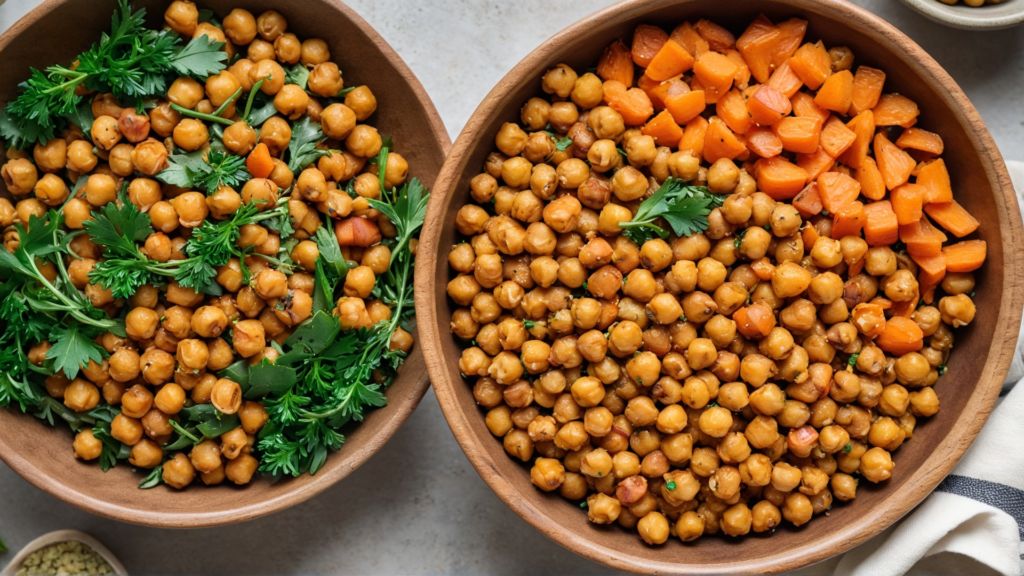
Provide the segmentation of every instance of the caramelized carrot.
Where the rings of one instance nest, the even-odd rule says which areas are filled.
[[[642,24],[635,29],[631,49],[631,55],[634,63],[639,66],[645,68],[649,65],[651,61],[669,38],[669,35],[659,27]]]
[[[801,228],[801,236],[804,246],[813,246],[814,244],[820,236],[820,235],[816,227],[808,223]]]
[[[767,84],[785,95],[789,98],[796,94],[799,91],[803,84],[802,80],[795,73],[787,61],[774,70]]]
[[[807,181],[807,172],[803,169],[780,156],[761,159],[756,162],[757,185],[760,191],[764,192],[776,200],[786,200],[792,198],[803,189]]]
[[[831,213],[835,213],[856,200],[860,196],[861,187],[858,181],[846,174],[835,172],[826,172],[817,179],[823,207]]]
[[[798,211],[804,219],[820,213],[823,207],[817,184],[816,182],[811,182],[792,200],[792,204]],[[807,244],[805,241],[805,246],[814,244]]]
[[[732,60],[722,54],[708,51],[697,58],[693,65],[694,74],[705,88],[706,96],[709,90],[715,93],[718,97],[715,101],[722,97],[730,89],[738,67]]]
[[[916,103],[904,96],[896,94],[883,94],[878,102],[872,109],[876,126],[897,126],[910,127],[919,114],[919,109]]]
[[[808,174],[808,181],[815,181],[821,175],[832,169],[836,160],[819,146],[817,150],[811,154],[796,154],[797,165],[805,170]]]
[[[653,137],[657,146],[667,146],[673,148],[677,147],[684,134],[683,130],[674,120],[669,112],[666,110],[661,112],[647,123],[642,129],[643,134]]]
[[[775,268],[768,257],[763,257],[752,262],[751,267],[755,274],[760,280],[765,281],[771,280],[774,274],[774,270]]]
[[[900,225],[905,225],[917,222],[922,218],[923,199],[927,191],[925,188],[917,184],[907,183],[894,188],[891,192],[891,203]]]
[[[875,131],[875,124],[871,110],[866,110],[855,117],[847,123],[847,127],[851,129],[856,135],[856,139],[853,145],[837,159],[839,161],[845,165],[855,169],[860,167],[866,157],[871,146]]]
[[[708,42],[700,36],[691,23],[685,22],[676,27],[670,35],[670,39],[676,42],[685,48],[695,59],[710,50]]]
[[[840,239],[846,236],[860,236],[866,218],[863,204],[858,201],[854,201],[835,212],[833,217],[832,238],[836,239]]]
[[[716,104],[716,114],[720,118],[737,134],[745,134],[752,127],[753,123],[747,108],[746,102],[738,90],[734,89],[724,95]]]
[[[703,156],[704,147],[706,136],[709,126],[709,122],[701,116],[697,116],[685,124],[684,135],[678,147],[679,151],[688,151],[698,158]]]
[[[620,82],[623,86],[628,87],[633,86],[634,70],[634,65],[630,51],[621,40],[617,40],[605,48],[598,63],[596,74],[603,80]]]
[[[874,153],[877,165],[885,183],[887,189],[892,190],[908,181],[911,174],[917,163],[905,152],[897,147],[887,138],[883,132],[879,132],[874,139]]]
[[[947,203],[953,201],[953,195],[951,185],[950,178],[943,159],[938,159],[919,169],[916,182],[925,187],[928,191],[924,199],[925,204],[936,203]]]
[[[978,269],[983,264],[987,254],[987,243],[983,240],[970,240],[961,242],[944,247],[942,251],[946,261],[946,267],[947,271],[956,273],[971,272]]]
[[[872,246],[886,246],[894,243],[898,238],[898,221],[890,203],[887,199],[867,204],[864,208],[865,214],[864,232],[867,243]]]
[[[335,234],[341,247],[351,246],[368,247],[380,242],[382,237],[381,233],[376,223],[365,218],[359,217],[352,217],[335,222],[334,226]]]
[[[694,58],[685,48],[669,38],[651,61],[645,72],[647,76],[658,81],[664,81],[690,70],[694,64]]]
[[[853,145],[856,140],[856,134],[846,126],[844,122],[837,117],[832,116],[826,121],[822,129],[821,140],[821,146],[831,157],[836,158],[840,156]]]
[[[901,355],[920,350],[923,346],[923,333],[920,327],[913,320],[900,316],[893,316],[887,320],[885,327],[875,340],[875,344],[883,350],[895,355]]]
[[[724,53],[725,51],[734,47],[736,42],[735,36],[726,29],[705,19],[702,19],[697,22],[695,28],[698,34],[707,42],[710,49],[714,51]]]
[[[886,193],[885,185],[881,173],[878,169],[874,158],[870,157],[866,157],[860,167],[856,169],[854,176],[861,185],[862,194],[866,197],[872,200],[879,200],[883,199]]]
[[[970,213],[954,200],[947,203],[929,203],[924,208],[925,212],[946,230],[958,237],[963,237],[975,231],[981,225]]]
[[[740,141],[726,123],[720,119],[713,117],[709,124],[706,135],[703,153],[705,159],[710,165],[722,158],[734,159],[747,150],[745,145]]]
[[[815,96],[815,102],[824,108],[846,116],[852,101],[854,75],[848,70],[843,70],[828,77]]]
[[[736,48],[743,56],[747,63],[754,78],[762,84],[768,82],[773,68],[773,60],[781,31],[763,15],[759,15],[736,41]]]
[[[269,152],[269,148],[266,144],[261,142],[249,154],[246,160],[246,167],[252,176],[258,178],[267,178],[271,173],[274,167],[273,160]]]
[[[700,90],[667,96],[665,100],[665,106],[676,122],[680,124],[685,124],[701,114],[706,107],[704,91]]]
[[[671,96],[681,95],[691,92],[690,87],[678,77],[676,77],[664,82],[657,82],[643,74],[638,82],[638,87],[643,90],[648,96],[655,110],[659,111],[666,108],[666,99]],[[703,96],[700,100],[703,107]]]
[[[779,31],[779,35],[775,41],[774,51],[772,61],[772,65],[777,69],[781,67],[789,58],[793,56],[802,43],[808,26],[808,21],[797,18],[792,19],[778,23],[776,26]]]
[[[942,244],[947,240],[947,236],[940,230],[934,227],[926,216],[922,216],[920,220],[906,225],[899,225],[899,238],[907,247],[907,252],[913,257],[928,258],[941,254]]]
[[[754,339],[759,339],[763,338],[769,334],[776,324],[775,314],[770,306],[763,302],[756,302],[748,306],[744,307],[735,311],[732,318],[736,323],[736,327],[739,332],[747,338]]]
[[[904,130],[897,140],[896,145],[901,148],[906,149],[908,148],[923,151],[937,156],[942,154],[944,150],[944,144],[940,135],[919,128],[913,127]]]
[[[786,96],[770,86],[762,85],[747,102],[747,107],[753,121],[760,126],[768,126],[778,121],[791,112],[792,104]]]
[[[822,128],[821,121],[815,118],[789,116],[782,119],[772,125],[772,129],[782,142],[784,149],[792,152],[808,154],[813,153],[818,149]]]
[[[795,116],[802,117],[812,117],[820,119],[824,125],[829,120],[831,113],[814,102],[814,97],[804,92],[797,92],[790,97],[792,105],[792,111]]]
[[[856,70],[850,108],[847,112],[851,115],[857,115],[876,106],[882,93],[886,74],[880,70],[861,65]]]
[[[934,300],[934,293],[936,288],[944,278],[946,274],[946,264],[945,257],[941,252],[932,256],[912,256],[913,261],[918,264],[919,270],[918,280],[919,284],[919,291],[924,301],[928,304],[932,304]]]
[[[747,146],[749,150],[760,157],[767,158],[779,155],[783,150],[783,146],[781,141],[769,127],[754,127],[746,132]]]
[[[822,42],[820,41],[815,44],[806,43],[801,46],[788,61],[794,72],[810,89],[815,90],[819,89],[832,72],[832,61]]]
[[[642,126],[654,112],[652,103],[646,93],[641,88],[631,88],[627,90],[625,85],[615,80],[609,80],[603,83],[603,98],[608,105],[622,116],[626,126]],[[629,65],[632,66],[632,60]]]
[[[749,85],[751,74],[749,67],[741,54],[732,48],[723,52],[727,57],[736,64],[738,68],[734,80],[734,86],[741,90],[746,89]]]

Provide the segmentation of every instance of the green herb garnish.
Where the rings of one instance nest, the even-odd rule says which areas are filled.
[[[156,178],[162,182],[183,188],[192,188],[203,189],[209,194],[213,194],[221,185],[237,187],[252,178],[246,167],[246,158],[211,149],[206,152],[201,150],[189,153],[169,155],[167,168],[157,174]]]
[[[631,221],[619,223],[619,227],[624,228],[624,235],[639,246],[657,236],[666,240],[670,233],[655,223],[659,218],[663,218],[677,237],[690,236],[705,231],[708,226],[707,217],[713,208],[722,205],[723,198],[710,193],[706,187],[697,187],[685,185],[682,180],[670,177],[651,197],[641,203],[637,212]]]

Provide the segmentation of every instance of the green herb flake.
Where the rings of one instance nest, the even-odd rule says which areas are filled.
[[[535,327],[536,323],[533,321],[528,319],[523,321],[524,326],[527,330],[531,330]]]
[[[847,363],[851,367],[856,365],[859,357],[859,353],[855,353],[850,356]]]
[[[852,449],[852,443],[848,443],[843,449],[844,452],[846,453],[850,453]]]
[[[674,491],[677,487],[676,482],[675,484],[674,480],[669,480],[666,484],[666,488],[671,491]]]
[[[721,206],[724,198],[710,193],[706,187],[698,187],[685,185],[682,180],[670,176],[652,196],[642,202],[632,220],[619,223],[619,227],[624,228],[624,235],[639,246],[656,237],[668,240],[669,232],[656,223],[662,218],[668,225],[676,237],[690,236],[706,231],[709,225],[707,218],[713,208]]]

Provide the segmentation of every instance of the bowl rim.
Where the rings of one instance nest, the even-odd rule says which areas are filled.
[[[994,406],[1013,355],[1016,339],[993,339],[989,349],[989,359],[959,419],[935,449],[949,455],[939,461],[930,461],[886,500],[895,505],[865,510],[858,520],[831,533],[828,538],[755,560],[704,564],[673,563],[657,560],[656,554],[636,555],[623,553],[567,531],[544,512],[542,508],[519,496],[519,490],[503,477],[487,451],[480,450],[454,388],[465,384],[450,377],[440,343],[449,334],[439,328],[448,325],[448,318],[439,319],[434,290],[438,282],[434,272],[443,247],[438,244],[446,210],[449,205],[480,131],[506,103],[505,99],[521,82],[533,80],[533,70],[541,64],[554,65],[553,55],[558,46],[571,40],[577,33],[616,18],[622,19],[677,4],[694,4],[707,0],[624,0],[577,21],[549,38],[508,72],[479,104],[455,142],[436,181],[421,237],[415,280],[415,294],[419,335],[432,385],[445,417],[463,452],[496,495],[523,519],[552,540],[575,553],[615,569],[641,573],[705,573],[709,574],[774,573],[806,566],[853,548],[884,530],[919,504],[957,464],[982,428]],[[1013,186],[1000,153],[980,116],[956,82],[920,46],[882,18],[845,0],[781,0],[799,11],[815,6],[821,12],[832,11],[857,22],[879,41],[909,54],[928,81],[939,85],[965,117],[988,179],[1000,188],[994,195],[1003,245],[1010,246],[1024,242],[1024,232]],[[1024,281],[1014,278],[1024,270],[1024,252],[1004,250],[1003,290],[996,334],[1018,332],[1024,304]]]
[[[226,525],[249,520],[275,513],[305,501],[333,486],[361,466],[390,440],[418,406],[429,386],[428,373],[405,375],[416,380],[415,386],[379,433],[361,446],[347,452],[343,449],[331,456],[345,459],[344,465],[322,470],[307,484],[269,499],[251,503],[235,509],[210,512],[201,511],[155,512],[124,506],[116,502],[99,500],[42,472],[29,460],[8,449],[7,439],[0,437],[0,460],[33,485],[51,495],[86,512],[129,523],[162,528],[194,528]],[[447,156],[452,146],[450,136],[437,110],[422,84],[406,63],[376,29],[347,5],[338,0],[321,0],[327,8],[339,12],[364,31],[372,43],[396,69],[422,106],[443,155]],[[0,36],[0,51],[15,42],[24,30],[56,8],[79,0],[45,0],[20,19]]]
[[[946,5],[936,0],[902,0],[905,4],[931,20],[957,29],[973,31],[984,31],[997,30],[1015,26],[1024,22],[1024,3],[1017,4],[1018,12],[997,16],[986,16],[982,14],[972,14],[968,17],[960,16],[961,8],[982,12],[985,8],[978,8]]]
[[[0,572],[0,576],[15,576],[18,570],[24,562],[32,553],[51,545],[72,541],[81,543],[91,548],[106,561],[111,568],[114,576],[127,576],[128,572],[124,566],[119,560],[107,547],[94,537],[79,530],[65,529],[46,533],[32,540],[21,549]]]

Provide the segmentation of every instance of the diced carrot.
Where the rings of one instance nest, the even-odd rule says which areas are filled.
[[[747,147],[740,141],[726,123],[720,119],[713,117],[710,122],[706,135],[703,154],[706,161],[711,165],[720,158],[736,159]]]
[[[625,85],[615,80],[609,80],[603,83],[603,99],[610,107],[621,115],[627,126],[642,126],[654,112],[651,100],[641,88],[631,88],[627,90]]]
[[[916,256],[911,254],[913,261],[918,264],[919,270],[918,283],[919,281],[919,291],[923,300],[928,304],[934,303],[934,295],[935,289],[945,277],[946,273],[946,264],[945,257],[941,252],[932,256]]]
[[[919,109],[916,103],[904,96],[896,94],[883,94],[878,102],[872,109],[876,126],[898,126],[909,127],[919,114]]]
[[[808,223],[801,228],[801,235],[803,243],[805,247],[809,246],[813,247],[820,235],[816,227]]]
[[[334,226],[335,234],[340,247],[352,246],[367,247],[374,245],[381,241],[382,235],[376,223],[368,219],[360,217],[352,217],[335,222]]]
[[[792,57],[803,41],[808,24],[807,20],[794,18],[779,23],[775,26],[779,29],[779,36],[776,38],[772,62],[773,67],[778,68],[782,66],[790,57]]]
[[[786,96],[770,86],[762,85],[747,101],[747,107],[753,121],[760,126],[767,126],[773,124],[789,114],[792,109],[792,104]]]
[[[942,249],[943,254],[946,260],[946,268],[948,272],[960,273],[971,272],[980,268],[986,259],[987,251],[987,243],[983,240],[969,240],[947,246]]]
[[[798,48],[788,62],[796,74],[811,90],[817,90],[832,73],[832,63],[831,58],[821,41],[815,44],[807,43]]]
[[[754,78],[762,84],[768,82],[773,68],[773,60],[781,31],[763,15],[759,15],[736,41],[736,48],[743,56],[747,63]]]
[[[249,154],[246,160],[246,166],[251,175],[257,178],[267,178],[271,173],[274,167],[273,160],[269,152],[269,148],[266,144],[261,142]]]
[[[754,127],[746,132],[747,146],[749,150],[760,157],[767,158],[779,155],[783,149],[782,142],[769,127]]]
[[[784,149],[792,152],[808,154],[813,153],[818,149],[822,127],[821,121],[815,118],[788,116],[773,124],[772,129],[782,142]]]
[[[682,128],[676,123],[669,112],[666,110],[661,112],[647,123],[642,129],[642,133],[653,137],[657,146],[667,146],[671,148],[676,148],[682,138],[684,133]]]
[[[908,148],[927,152],[936,155],[941,155],[944,150],[944,144],[940,135],[919,128],[914,127],[904,130],[896,142],[896,145],[904,149]]]
[[[916,166],[916,162],[907,153],[900,149],[887,138],[883,132],[879,132],[874,139],[874,154],[878,168],[881,173],[887,189],[891,190],[907,182],[912,172]]]
[[[846,115],[852,101],[853,84],[854,76],[849,70],[843,70],[828,77],[815,96],[815,102],[822,107],[840,114]]]
[[[862,112],[848,122],[847,126],[857,135],[853,145],[837,159],[841,163],[855,169],[860,167],[870,150],[875,130],[875,126],[871,110],[867,110]]]
[[[815,181],[821,175],[832,169],[836,160],[819,146],[817,150],[811,154],[796,154],[797,165],[805,170],[808,174],[808,181]]]
[[[921,168],[917,176],[916,182],[925,187],[928,191],[925,197],[925,204],[934,203],[945,203],[953,201],[953,194],[949,175],[943,159],[939,159]]]
[[[702,38],[690,22],[686,22],[676,27],[670,35],[670,39],[683,46],[695,59],[711,49],[708,43],[704,38]]]
[[[765,281],[771,280],[774,274],[774,270],[775,268],[770,259],[766,256],[752,262],[750,265],[755,274],[760,280]]]
[[[631,56],[636,65],[646,68],[654,57],[669,38],[669,35],[659,27],[642,24],[635,29],[631,50]]]
[[[793,197],[801,191],[807,183],[807,172],[803,169],[780,156],[769,158],[764,158],[757,161],[755,170],[757,175],[757,186],[760,191],[764,192],[776,200],[787,200]]]
[[[826,172],[817,179],[823,207],[831,213],[835,213],[856,200],[860,196],[861,187],[858,181],[848,175],[836,172]]]
[[[726,29],[705,19],[698,21],[695,27],[697,32],[708,44],[710,49],[719,52],[725,52],[726,50],[734,47],[736,40],[734,35]]]
[[[895,316],[888,319],[884,330],[875,338],[875,344],[883,350],[895,355],[901,355],[920,350],[923,346],[923,331],[913,320],[900,316]]]
[[[812,117],[820,119],[824,125],[831,115],[829,111],[822,108],[815,103],[814,97],[807,93],[799,91],[791,96],[792,110],[794,115],[800,117]]]
[[[835,212],[833,217],[832,238],[836,239],[840,239],[846,236],[860,236],[866,217],[863,204],[858,201],[854,201]]]
[[[690,92],[690,87],[678,77],[676,77],[664,82],[657,82],[642,74],[638,83],[638,87],[646,92],[655,110],[659,111],[666,108],[666,99],[671,96],[682,95]],[[703,103],[703,96],[700,101]]]
[[[720,118],[737,134],[745,134],[751,127],[753,123],[747,108],[746,102],[738,90],[734,89],[724,95],[716,104],[716,114]]]
[[[768,335],[776,324],[776,317],[771,307],[764,302],[759,301],[735,311],[732,317],[736,324],[737,330],[746,337],[752,339],[761,339]]]
[[[658,81],[664,81],[690,70],[694,64],[694,58],[686,49],[676,42],[669,39],[651,61],[645,72],[647,76]]]
[[[930,203],[924,206],[924,210],[932,219],[946,230],[958,237],[963,237],[975,231],[981,225],[970,213],[954,200],[947,203]]]
[[[864,227],[865,239],[870,246],[886,246],[895,242],[898,238],[898,221],[890,203],[887,199],[867,204],[864,208],[865,212],[865,222]]]
[[[886,75],[883,71],[865,66],[859,66],[855,74],[851,104],[848,114],[857,115],[876,106],[882,93],[884,83]]]
[[[864,196],[872,200],[880,200],[884,198],[886,193],[885,185],[881,173],[878,169],[874,158],[869,156],[865,158],[860,167],[856,169],[854,176],[861,185],[861,191]]]
[[[699,90],[667,97],[665,101],[667,109],[677,123],[684,124],[697,117],[703,112],[706,107],[704,92]]]
[[[798,92],[803,84],[802,80],[795,73],[787,61],[773,71],[767,84],[782,93],[789,99]]]
[[[596,72],[601,79],[607,81],[618,81],[626,87],[632,87],[634,75],[634,65],[631,53],[622,41],[617,40],[605,48],[599,60]]]
[[[720,98],[729,90],[735,77],[738,67],[734,62],[727,57],[716,52],[707,51],[699,56],[693,65],[694,74],[700,81],[706,91],[710,89],[716,92]]]
[[[709,126],[709,122],[701,116],[696,116],[687,123],[685,125],[683,138],[680,142],[678,148],[681,151],[688,151],[698,158],[702,157],[707,133]]]
[[[905,301],[895,302],[892,304],[891,311],[891,317],[900,317],[910,319],[917,307],[920,296],[918,296]]]
[[[846,126],[844,122],[837,117],[832,116],[826,121],[822,129],[821,140],[821,145],[832,157],[837,158],[853,145],[856,140],[856,134]]]
[[[798,211],[804,219],[820,213],[823,207],[817,184],[816,182],[811,182],[792,200],[792,204]],[[805,246],[809,245],[805,241]]]
[[[936,256],[941,253],[942,245],[948,238],[941,230],[934,227],[925,215],[920,220],[906,225],[899,225],[899,238],[907,247],[907,251],[911,256],[924,258]]]
[[[727,57],[736,64],[738,68],[734,80],[734,86],[741,90],[746,89],[749,85],[751,74],[749,67],[741,54],[737,51],[733,49],[728,49],[724,53]]]
[[[927,191],[925,188],[917,184],[907,183],[893,189],[890,194],[892,207],[897,216],[897,220],[900,225],[906,225],[919,221],[923,215],[922,211],[923,205],[923,198]]]

